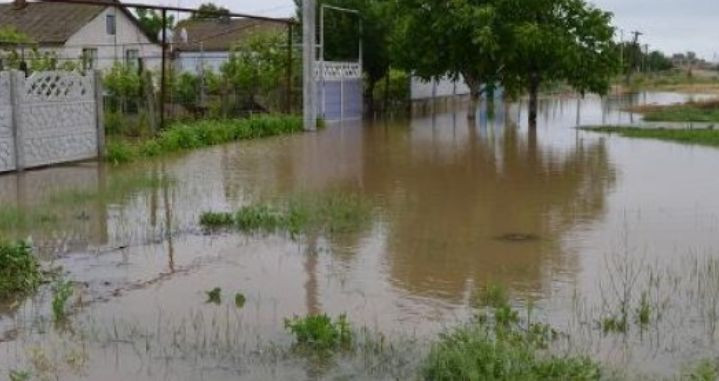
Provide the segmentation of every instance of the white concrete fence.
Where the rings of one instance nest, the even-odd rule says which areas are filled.
[[[96,72],[85,75],[75,72],[59,71],[37,72],[26,78],[24,73],[19,71],[0,71],[0,172],[19,171],[30,168],[90,159],[101,157],[104,149],[102,82],[100,73]]]

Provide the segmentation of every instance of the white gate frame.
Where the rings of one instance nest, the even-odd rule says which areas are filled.
[[[323,118],[326,116],[326,80],[339,81],[340,85],[340,120],[345,120],[344,99],[344,80],[359,79],[361,84],[363,69],[362,63],[363,61],[363,51],[362,40],[363,24],[361,19],[359,10],[345,8],[324,4],[320,8],[320,35],[319,58],[314,71],[315,77],[321,81],[321,108],[320,112]],[[359,56],[357,62],[347,62],[325,61],[325,10],[329,10],[357,15],[359,19]]]

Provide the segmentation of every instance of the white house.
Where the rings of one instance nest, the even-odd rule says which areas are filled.
[[[162,50],[160,45],[156,43],[143,31],[134,15],[126,7],[113,7],[98,5],[38,2],[28,2],[24,0],[14,0],[14,2],[0,4],[0,27],[10,27],[32,39],[32,45],[17,47],[24,52],[35,46],[42,52],[52,52],[60,62],[67,60],[83,63],[85,69],[107,69],[117,62],[136,64],[142,63],[147,69],[156,69],[160,67]]]

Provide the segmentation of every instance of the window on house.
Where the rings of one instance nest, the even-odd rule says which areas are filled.
[[[92,70],[97,68],[98,58],[98,52],[96,48],[84,48],[82,52],[83,70]]]
[[[116,18],[114,14],[107,14],[106,17],[106,30],[108,35],[115,35],[116,33]]]
[[[137,67],[139,60],[139,51],[136,49],[127,49],[125,52],[125,64],[130,67]]]

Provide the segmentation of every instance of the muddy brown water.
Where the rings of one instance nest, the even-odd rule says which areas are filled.
[[[699,360],[717,356],[715,325],[719,320],[719,273],[712,259],[719,257],[719,179],[714,175],[719,149],[631,139],[574,130],[575,125],[629,123],[640,117],[619,111],[631,104],[680,102],[690,96],[668,93],[648,93],[623,97],[543,100],[537,133],[527,131],[525,104],[501,105],[492,119],[483,114],[475,124],[467,121],[464,112],[443,106],[407,119],[344,124],[313,133],[225,145],[118,168],[88,163],[0,176],[0,197],[3,207],[31,214],[52,211],[54,220],[4,228],[3,236],[31,238],[39,253],[76,283],[70,322],[62,327],[50,324],[50,287],[43,287],[33,299],[0,309],[0,379],[14,369],[53,379],[122,380],[311,379],[336,376],[383,377],[351,362],[318,372],[280,349],[292,343],[283,326],[284,318],[311,313],[346,314],[352,323],[400,340],[419,340],[419,353],[442,330],[468,320],[475,311],[478,290],[490,283],[504,284],[517,307],[534,305],[534,315],[572,336],[559,344],[557,349],[590,354],[612,367],[668,377]],[[202,211],[230,211],[259,200],[302,192],[331,191],[358,194],[372,201],[375,209],[371,226],[354,234],[293,240],[283,235],[206,234],[197,223]],[[601,318],[616,314],[623,299],[634,312],[641,294],[647,294],[658,317],[647,327],[632,326],[626,334],[606,333],[601,330]],[[116,185],[116,196],[75,202],[52,196],[78,188],[84,192],[106,192]],[[110,179],[170,178],[168,185],[124,190]],[[207,289],[223,289],[223,303],[219,306],[205,304]],[[242,309],[234,307],[234,293],[243,293],[248,301]]]

